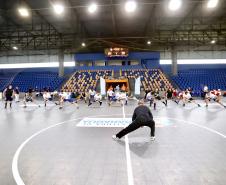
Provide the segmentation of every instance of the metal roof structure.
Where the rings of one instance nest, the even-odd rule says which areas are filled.
[[[51,50],[63,48],[67,52],[103,51],[107,47],[118,46],[127,47],[131,50],[156,51],[164,51],[176,46],[178,50],[226,50],[226,0],[219,0],[219,6],[212,10],[206,9],[206,0],[184,0],[181,9],[176,12],[170,12],[167,8],[167,4],[169,0],[136,0],[137,4],[137,8],[135,12],[131,14],[127,14],[124,9],[125,0],[96,0],[99,9],[93,14],[88,13],[87,8],[92,1],[90,0],[63,0],[59,1],[65,6],[65,12],[61,15],[56,15],[53,10],[53,4],[57,1],[45,0],[0,0],[0,52],[10,52],[15,44],[21,51]],[[30,16],[25,18],[20,16],[17,9],[22,6],[28,8]],[[81,47],[81,42],[86,42],[86,47]],[[211,40],[215,40],[216,44],[210,44]],[[147,40],[151,40],[151,44],[147,45]]]

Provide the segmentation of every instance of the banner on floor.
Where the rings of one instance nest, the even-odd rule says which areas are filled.
[[[131,118],[84,118],[84,119],[80,121],[77,125],[79,127],[124,127],[128,126],[131,122],[132,121]]]

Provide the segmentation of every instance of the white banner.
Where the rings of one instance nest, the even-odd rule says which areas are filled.
[[[141,84],[140,77],[139,77],[135,79],[135,95],[140,95],[140,88]]]
[[[100,80],[100,87],[101,95],[106,95],[106,84],[105,79],[101,77]]]
[[[77,127],[125,127],[129,125],[132,121],[132,119],[130,118],[84,118],[84,119],[80,121],[77,125]]]

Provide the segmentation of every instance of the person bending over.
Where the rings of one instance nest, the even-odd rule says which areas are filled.
[[[193,98],[192,97],[189,90],[188,89],[184,92],[183,97],[183,105],[184,107],[187,102],[196,104],[198,107],[201,107],[201,105],[195,102],[197,101],[193,100],[195,99]]]
[[[138,106],[134,111],[132,118],[132,123],[128,126],[115,135],[114,135],[111,137],[115,140],[118,140],[129,133],[134,131],[139,128],[145,126],[149,127],[151,130],[150,137],[151,135],[151,140],[154,140],[155,138],[155,121],[153,120],[153,116],[150,110],[147,106],[144,105],[144,101],[142,100],[141,99],[138,103]]]
[[[226,107],[223,103],[222,103],[220,98],[221,96],[221,90],[219,89],[217,90],[213,90],[208,93],[205,95],[205,99],[206,107],[208,107],[209,102],[212,100],[217,103],[224,107],[225,109]]]
[[[45,108],[47,106],[47,102],[50,101],[54,100],[53,99],[51,96],[50,92],[49,92],[46,90],[44,90],[43,96],[44,104]]]
[[[151,91],[149,91],[146,96],[147,102],[148,100],[150,104],[150,108],[151,107],[154,101],[154,96],[153,96]]]
[[[39,107],[41,106],[35,103],[35,100],[33,96],[33,89],[31,88],[29,88],[27,92],[25,94],[23,102],[24,106],[25,109],[27,106],[27,104],[28,102],[32,102],[38,106]]]
[[[102,100],[101,102],[102,98],[102,97],[100,93],[96,93],[94,97],[94,99],[93,103],[96,102],[98,102],[101,107],[102,104]],[[92,105],[91,101],[88,106]]]

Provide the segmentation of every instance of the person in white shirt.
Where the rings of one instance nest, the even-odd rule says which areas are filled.
[[[94,102],[98,102],[101,107],[102,104],[102,100],[101,102],[102,98],[102,97],[100,93],[96,93],[94,96]],[[92,105],[91,101],[88,106]]]
[[[107,92],[107,96],[109,104],[111,102],[114,95],[114,93],[112,89],[109,89]]]
[[[93,89],[90,89],[89,92],[89,102],[88,106],[89,106],[93,103],[90,102],[94,102],[94,97],[96,93],[97,92]]]
[[[213,90],[208,93],[205,95],[205,99],[206,107],[208,107],[209,102],[212,100],[216,102],[225,108],[226,108],[226,107],[221,101],[221,96],[222,94],[220,89],[216,90]]]
[[[51,95],[48,91],[44,91],[43,96],[44,104],[45,108],[47,105],[47,101],[52,101],[52,99]]]
[[[121,105],[122,106],[123,106],[123,102],[121,98],[121,93],[118,91],[116,91],[114,95],[113,100],[115,103],[120,103]]]
[[[147,93],[146,98],[148,102],[149,100],[150,106],[151,107],[154,101],[154,98],[151,91]]]
[[[72,98],[72,93],[70,92],[60,92],[59,95],[59,103],[55,103],[55,104],[60,106],[59,109],[62,109],[64,105],[64,102],[68,102],[72,104],[76,104],[75,105],[78,110],[79,107],[76,99]]]
[[[198,107],[201,107],[201,105],[197,103],[196,102],[192,97],[189,91],[187,89],[183,94],[183,105],[184,107],[187,102],[191,103],[195,103]]]
[[[206,94],[207,94],[209,90],[208,91],[208,86],[206,84],[203,88],[203,97],[205,100]]]
[[[125,92],[121,92],[120,94],[120,98],[123,104],[126,105],[128,104],[128,94]],[[124,104],[124,102],[125,102],[125,103]]]

